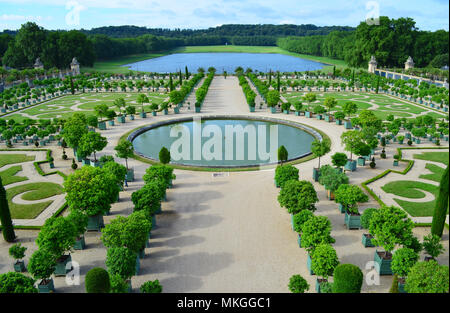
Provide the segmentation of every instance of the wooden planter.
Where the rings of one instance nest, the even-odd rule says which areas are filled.
[[[301,234],[298,233],[297,236],[298,237],[297,240],[298,245],[301,249],[302,246],[301,245]]]
[[[403,278],[398,278],[398,292],[401,293],[407,293],[404,288],[405,284],[405,279]]]
[[[322,293],[321,290],[321,284],[328,282],[328,280],[326,279],[322,279],[316,278],[316,280],[315,289],[317,293]]]
[[[104,122],[99,122],[98,125],[99,130],[106,130],[106,123]]]
[[[352,171],[352,172],[356,170],[356,160],[348,160],[344,168],[345,170]]]
[[[340,203],[338,204],[338,208],[340,212],[341,213],[345,213],[346,211],[346,210],[342,204]]]
[[[17,272],[24,272],[26,271],[25,262],[22,260],[17,260],[14,264],[14,271]]]
[[[309,118],[313,117],[312,116],[311,112],[307,111],[305,113],[305,117]]]
[[[84,250],[86,245],[85,243],[85,239],[83,235],[78,238],[77,238],[73,247],[76,250]]]
[[[359,229],[361,228],[360,217],[361,217],[360,214],[354,214],[347,212],[345,212],[345,223],[348,229]]]
[[[200,113],[201,112],[201,108],[199,107],[195,107],[195,113]]]
[[[310,275],[315,275],[311,268],[312,260],[309,253],[308,252],[307,259],[307,267]]]
[[[327,191],[327,196],[329,200],[334,200],[335,198],[334,193],[332,191],[328,190]]]
[[[352,125],[350,121],[345,121],[344,123],[345,129],[352,129]]]
[[[313,178],[315,182],[318,182],[319,181],[320,173],[320,169],[318,168],[313,168]]]
[[[64,255],[57,259],[55,268],[54,273],[55,276],[64,276],[73,269],[71,265],[70,268],[67,268],[67,264],[71,262],[72,259],[70,254],[68,255]]]
[[[40,293],[52,293],[55,291],[53,279],[51,278],[46,281],[41,280],[41,282],[37,285],[39,294]]]
[[[133,182],[134,180],[134,169],[130,168],[132,169],[128,169],[127,172],[126,176],[127,182]]]
[[[88,221],[87,230],[90,231],[99,231],[104,227],[103,216],[104,215],[99,214],[97,215],[88,217]]]
[[[140,117],[142,118],[146,118],[146,112],[140,112]]]
[[[365,248],[371,247],[375,247],[374,246],[372,242],[372,238],[374,237],[369,234],[363,234],[362,237],[362,243]]]
[[[379,274],[380,275],[392,275],[391,265],[392,259],[392,255],[389,259],[385,257],[385,252],[379,251],[378,251],[376,249],[374,257],[374,261],[379,265],[375,267],[375,268]]]
[[[357,162],[358,165],[361,166],[365,166],[365,161],[367,160],[363,157],[358,157]]]

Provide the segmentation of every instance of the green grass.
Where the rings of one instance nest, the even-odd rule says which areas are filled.
[[[26,205],[13,203],[12,200],[16,195],[23,194],[21,199],[31,201],[42,200],[63,193],[63,187],[54,183],[41,182],[37,183],[33,183],[17,186],[6,190],[7,196],[12,218],[15,219],[34,219],[54,201],[47,201]]]
[[[21,163],[26,162],[33,161],[35,160],[35,156],[28,156],[24,154],[0,154],[0,168],[6,165],[11,164]]]
[[[445,169],[441,167],[434,164],[428,163],[427,163],[425,167],[427,169],[431,171],[433,173],[431,174],[424,174],[419,176],[419,178],[421,178],[431,180],[436,182],[440,182]]]
[[[449,164],[449,152],[423,152],[419,154],[414,154],[413,157],[415,159],[437,162],[442,163],[448,166]]]
[[[13,166],[8,169],[1,172],[0,171],[0,176],[2,180],[3,185],[5,186],[11,184],[28,180],[28,178],[26,177],[19,176],[15,176],[18,172],[22,171],[22,166],[18,165],[19,166]]]
[[[419,190],[424,190],[433,193],[437,193],[438,187],[433,185],[421,182],[415,181],[394,181],[388,183],[382,187],[382,190],[388,193],[403,197],[414,199],[420,199],[425,197],[425,193]]]

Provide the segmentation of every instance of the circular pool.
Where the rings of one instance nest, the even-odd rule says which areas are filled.
[[[232,116],[201,116],[174,119],[155,123],[137,130],[127,137],[133,144],[136,154],[152,160],[159,160],[159,153],[162,147],[166,147],[171,153],[171,164],[200,167],[224,168],[233,167],[250,167],[278,163],[277,154],[278,148],[283,145],[288,150],[288,159],[293,160],[301,158],[310,154],[311,142],[316,139],[322,140],[321,135],[316,131],[301,124],[287,121],[264,117]]]

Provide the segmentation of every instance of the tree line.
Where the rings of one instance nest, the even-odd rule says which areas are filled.
[[[290,37],[278,38],[277,45],[281,48],[293,52],[327,57],[345,60],[351,67],[366,67],[372,54],[376,57],[379,67],[398,68],[403,68],[408,56],[412,57],[417,67],[441,67],[448,64],[448,55],[449,35],[448,31],[438,30],[434,32],[426,31],[420,31],[415,25],[415,21],[409,18],[390,19],[382,15],[379,25],[370,25],[365,22],[361,22],[354,32],[334,31],[324,36]]]

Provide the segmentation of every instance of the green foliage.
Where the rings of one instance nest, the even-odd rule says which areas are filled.
[[[287,161],[288,159],[288,152],[284,145],[283,145],[279,147],[277,153],[278,161],[282,162],[280,163]]]
[[[362,133],[360,131],[354,130],[353,131],[349,131],[345,132],[341,135],[341,140],[342,142],[345,146],[345,150],[351,152],[351,156],[350,159],[352,159],[352,155],[355,150],[357,147],[362,145],[363,143]]]
[[[86,293],[109,293],[111,289],[110,279],[108,273],[105,269],[97,267],[90,270],[86,273],[85,282]]]
[[[445,171],[442,177],[436,202],[433,215],[431,233],[440,237],[442,237],[444,227],[447,214],[448,207],[449,191],[449,166],[447,166]]]
[[[68,219],[62,216],[58,217],[52,217],[46,220],[38,235],[36,239],[36,243],[39,248],[47,251],[56,258],[57,258],[64,254],[64,252],[69,251],[75,243],[75,238],[77,235],[75,225]]]
[[[113,175],[115,177],[117,185],[123,185],[123,180],[124,182],[127,172],[127,171],[126,167],[113,161],[105,162],[102,168],[107,172]]]
[[[319,201],[314,187],[311,182],[307,181],[290,180],[285,182],[279,193],[278,200],[281,206],[286,208],[290,214],[295,214],[303,210],[316,211],[315,203]]]
[[[334,282],[332,286],[333,293],[360,293],[362,285],[363,279],[363,274],[361,270],[358,266],[351,264],[340,264],[335,268],[333,276],[334,278]]]
[[[158,279],[154,281],[148,281],[142,284],[140,288],[141,293],[161,293],[163,288],[160,284]]]
[[[69,175],[64,183],[64,187],[66,194],[66,200],[70,208],[85,211],[88,216],[93,216],[107,212],[110,208],[112,203],[116,201],[119,190],[116,180],[117,178],[112,174],[101,168],[88,166],[85,166]]]
[[[292,276],[291,277],[289,281],[288,287],[292,294],[293,293],[304,293],[304,292],[309,290],[310,287],[308,283],[301,275],[297,274]]]
[[[34,252],[30,258],[27,269],[32,276],[36,279],[40,279],[45,280],[49,278],[53,273],[56,265],[56,261],[54,256],[48,251],[43,249],[39,249]]]
[[[433,259],[437,257],[445,251],[444,247],[443,246],[440,241],[442,240],[439,236],[432,234],[428,234],[430,235],[425,236],[423,242],[423,247],[427,254],[431,256]]]
[[[61,132],[63,137],[65,141],[69,146],[73,148],[77,148],[82,137],[87,133],[88,133],[86,117],[83,113],[74,113],[71,117],[70,116],[64,124],[64,128],[62,132]]]
[[[375,208],[366,208],[360,218],[361,226],[365,229],[369,229],[371,219],[373,215],[373,213],[377,211],[377,209]]]
[[[7,272],[9,273],[0,274],[0,294],[7,294],[16,293],[20,294],[29,293],[37,293],[38,291],[34,286],[34,280],[31,278],[21,273],[13,272]]]
[[[394,273],[398,274],[399,277],[406,277],[408,274],[410,269],[417,261],[419,256],[414,250],[407,248],[401,248],[396,250],[392,258],[391,268]]]
[[[3,183],[1,177],[0,178],[0,220],[2,227],[2,231],[4,239],[7,242],[12,242],[14,241],[16,237],[13,226],[10,209],[9,208],[8,201],[6,195],[6,191],[3,185]]]
[[[293,220],[294,228],[295,231],[300,234],[302,231],[303,224],[307,221],[314,216],[311,210],[303,210],[293,216]]]
[[[417,262],[410,270],[404,287],[406,292],[411,293],[449,293],[449,267],[445,265],[439,265],[435,260],[431,260],[427,262]]]
[[[346,165],[348,158],[346,154],[344,153],[337,152],[331,157],[332,159],[332,164],[337,167],[342,167]]]
[[[111,273],[110,276],[111,293],[127,293],[129,288],[129,286],[125,280],[118,274],[112,275]]]
[[[330,244],[335,242],[334,238],[331,237],[331,229],[332,229],[330,220],[324,216],[314,216],[305,222],[302,227],[302,246],[304,246],[308,252],[312,252],[317,245],[324,244]]]
[[[81,153],[81,155],[88,156],[93,153],[94,153],[94,158],[96,162],[96,152],[103,150],[106,147],[107,143],[107,139],[96,132],[88,132],[82,136],[78,144],[78,148],[77,152]]]
[[[390,288],[389,293],[399,293],[398,279],[398,275],[396,274],[393,275],[393,280]]]
[[[15,259],[15,260],[19,260],[24,258],[25,256],[25,252],[27,249],[27,247],[23,247],[22,248],[21,243],[16,243],[9,248],[9,255]]]
[[[320,158],[329,152],[330,152],[331,143],[328,141],[324,140],[320,141],[316,139],[311,144],[311,152],[312,152],[314,156],[319,158],[319,163],[318,168],[320,168]]]
[[[166,187],[167,189],[170,185],[171,181],[177,177],[173,174],[173,168],[169,166],[162,164],[163,165],[157,164],[155,164],[148,168],[147,168],[146,172],[143,177],[144,183],[148,183],[154,180],[162,180],[166,183]]]
[[[162,192],[161,187],[157,182],[153,180],[148,182],[140,189],[132,193],[131,199],[134,205],[134,210],[138,211],[142,210],[146,212],[148,217],[155,214],[155,213],[160,207],[161,200],[162,196]]]
[[[383,206],[375,212],[373,212],[369,227],[369,231],[374,237],[372,240],[373,244],[384,247],[383,248],[388,252],[392,251],[396,245],[406,245],[410,243],[412,238],[412,230],[414,226],[413,222],[408,217],[402,209],[392,206],[389,207]]]
[[[335,192],[335,201],[343,205],[349,212],[354,213],[358,213],[357,203],[364,202],[368,202],[368,197],[358,186],[354,185],[342,184]]]
[[[279,91],[275,90],[270,90],[267,92],[267,96],[266,98],[268,107],[273,107],[277,105],[279,103],[280,99],[280,95]]]
[[[137,254],[127,248],[123,247],[112,247],[107,249],[106,265],[110,274],[114,275],[118,274],[121,278],[125,280],[131,278],[135,273],[136,268],[136,264]]]
[[[346,184],[350,181],[349,180],[348,176],[343,172],[341,172],[328,165],[326,165],[321,168],[320,172],[319,183],[327,187],[326,188],[326,189],[332,191],[330,192],[335,192],[342,184]]]
[[[295,167],[291,165],[281,165],[276,167],[275,174],[275,181],[278,186],[283,187],[284,183],[290,180],[298,180],[299,178],[299,170]]]
[[[88,217],[83,211],[79,210],[72,210],[69,214],[66,219],[74,226],[76,236],[78,236],[83,235],[86,230],[88,223],[89,218]]]
[[[118,144],[114,149],[116,150],[116,156],[120,158],[124,158],[126,161],[126,166],[128,170],[128,168],[127,159],[133,156],[134,154],[134,149],[133,145],[130,141],[126,140],[121,140]]]
[[[165,147],[162,147],[159,153],[159,159],[162,164],[167,164],[169,163],[171,158],[169,150]]]
[[[334,270],[339,263],[336,251],[330,244],[320,244],[314,248],[311,254],[312,261],[311,266],[312,271],[317,275],[322,277],[326,279],[333,274]]]

